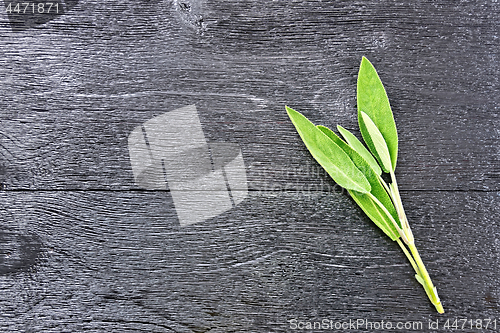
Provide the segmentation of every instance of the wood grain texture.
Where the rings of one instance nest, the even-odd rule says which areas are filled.
[[[500,225],[499,76],[499,4],[495,1],[246,1],[178,0],[162,1],[79,2],[74,8],[53,20],[26,31],[12,31],[6,14],[0,10],[0,184],[0,332],[289,332],[288,319],[357,319],[402,321],[444,318],[500,318],[498,279]],[[308,154],[284,111],[284,104],[302,112],[314,122],[334,128],[338,123],[357,134],[355,90],[357,70],[363,55],[375,65],[387,90],[399,132],[400,146],[397,173],[403,201],[421,252],[447,311],[444,317],[436,316],[399,248],[375,228],[347,196],[341,192]],[[179,226],[169,191],[142,191],[135,185],[127,149],[127,137],[134,128],[162,113],[195,103],[207,141],[238,143],[242,149],[250,192],[249,198],[232,210],[206,222],[183,228]]]
[[[303,112],[315,122],[329,126],[341,124],[350,130],[356,129],[355,82],[361,55],[369,57],[379,71],[392,103],[401,141],[399,169],[402,186],[407,189],[498,190],[499,160],[498,143],[498,78],[496,26],[490,18],[498,6],[472,6],[403,5],[347,3],[340,4],[307,2],[284,5],[278,2],[199,3],[206,12],[206,26],[203,34],[185,27],[172,5],[158,3],[140,6],[149,10],[130,13],[111,6],[88,4],[63,17],[67,22],[80,19],[93,22],[94,26],[77,28],[68,22],[50,23],[45,30],[14,34],[4,29],[2,47],[3,96],[0,107],[3,111],[1,143],[5,160],[3,184],[10,189],[126,189],[134,187],[126,149],[126,138],[132,128],[157,115],[190,104],[197,104],[208,139],[238,141],[244,151],[252,186],[261,187],[261,182],[284,181],[265,174],[271,170],[296,170],[308,159],[284,112],[285,103]],[[152,6],[163,10],[155,15]],[[131,10],[133,4],[121,4]],[[466,12],[468,19],[460,19]]]
[[[186,332],[288,330],[287,320],[295,318],[368,318],[372,320],[428,320],[438,318],[412,274],[410,266],[396,244],[383,235],[362,213],[347,195],[339,193],[255,193],[233,211],[200,224],[182,228],[178,226],[167,192],[71,192],[2,193],[2,206],[6,208],[10,220],[2,223],[11,230],[3,233],[12,239],[10,246],[19,249],[1,264],[12,269],[0,276],[1,304],[5,320],[2,324],[5,331],[29,329],[44,331],[127,329]],[[485,317],[498,315],[498,242],[496,234],[500,213],[497,203],[499,193],[431,193],[411,192],[402,195],[412,197],[407,209],[425,261],[440,292],[449,317],[464,315]]]

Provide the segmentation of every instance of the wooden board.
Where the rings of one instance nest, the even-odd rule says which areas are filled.
[[[327,318],[335,321],[363,319],[395,322],[441,320],[438,330],[423,327],[422,331],[443,331],[446,319],[496,319],[500,327],[498,278],[500,178],[499,127],[499,4],[495,1],[467,2],[437,1],[404,2],[386,1],[199,1],[67,2],[69,10],[38,26],[13,31],[6,13],[0,10],[0,208],[0,332],[142,332],[236,332],[291,331],[289,320],[312,321]],[[386,87],[399,131],[400,147],[397,174],[403,200],[422,255],[437,286],[447,313],[437,317],[399,248],[374,227],[347,195],[343,194],[311,158],[285,114],[284,104],[299,110],[316,123],[334,128],[338,123],[357,134],[355,94],[357,70],[362,56],[370,58]],[[180,228],[170,191],[142,191],[135,183],[126,140],[133,129],[156,116],[192,104],[196,105],[206,141],[237,143],[242,151],[249,191],[248,198],[232,210],[202,223]]]
[[[498,243],[496,234],[500,213],[497,203],[499,193],[455,192],[404,192],[411,223],[423,256],[438,288],[447,312],[444,317],[436,314],[413,276],[411,267],[395,242],[390,241],[367,219],[345,193],[255,193],[230,212],[202,223],[182,228],[178,226],[167,192],[50,191],[30,193],[3,193],[1,199],[10,220],[1,233],[3,258],[0,284],[5,331],[21,331],[29,327],[43,331],[86,330],[99,329],[103,330],[204,331],[255,331],[268,330],[287,331],[291,319],[312,320],[332,319],[336,321],[363,319],[374,321],[428,321],[465,315],[481,318],[495,317],[498,313]]]

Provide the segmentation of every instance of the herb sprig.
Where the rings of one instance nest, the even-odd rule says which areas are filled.
[[[330,129],[321,125],[316,126],[300,113],[286,106],[286,111],[306,146],[317,162],[321,165],[337,184],[347,189],[353,199],[376,225],[389,237],[398,243],[415,271],[415,278],[423,287],[429,299],[439,313],[444,313],[436,288],[433,284],[416,247],[413,235],[402,204],[395,175],[398,150],[398,135],[393,115],[385,89],[373,65],[363,56],[361,63],[357,83],[358,120],[360,131],[368,149],[350,132],[339,125],[337,128],[343,139]],[[382,173],[390,174],[391,181],[388,185],[382,177]]]

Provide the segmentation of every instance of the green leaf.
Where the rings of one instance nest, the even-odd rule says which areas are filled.
[[[315,159],[327,172],[337,184],[349,190],[354,190],[362,193],[366,193],[370,192],[371,188],[370,184],[361,171],[355,166],[353,162],[345,152],[304,116],[298,112],[286,106],[286,110],[291,120],[309,151]]]
[[[369,218],[389,237],[395,242],[400,236],[391,221],[381,208],[366,194],[350,190],[347,190],[353,199]]]
[[[328,128],[320,125],[318,128],[324,133],[349,156],[359,170],[363,172],[370,184],[371,188],[370,192],[383,204],[390,213],[399,226],[401,225],[395,208],[388,194],[381,184],[379,180],[378,176],[369,164],[362,156],[339,137],[334,132]],[[367,194],[349,190],[350,195],[372,221],[388,236],[393,240],[397,240],[400,236],[389,217],[386,214]]]
[[[378,176],[382,174],[382,170],[373,156],[363,144],[358,140],[356,136],[347,130],[342,127],[343,126],[338,125],[337,128],[348,144],[352,148],[360,155],[365,159],[375,172]]]
[[[392,168],[391,159],[387,144],[382,134],[379,130],[376,125],[368,115],[364,112],[360,110],[361,118],[365,126],[366,132],[369,137],[372,144],[375,150],[374,154],[375,154],[384,172],[388,172],[393,171]]]
[[[376,156],[375,148],[369,136],[361,115],[361,111],[365,112],[373,121],[386,141],[391,159],[392,171],[394,171],[396,167],[398,147],[398,139],[396,127],[393,115],[387,95],[383,85],[373,65],[363,56],[361,63],[357,83],[357,94],[358,120],[361,133],[371,152]]]

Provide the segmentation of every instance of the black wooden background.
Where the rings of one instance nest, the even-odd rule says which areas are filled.
[[[478,1],[217,1],[213,0],[137,1],[72,1],[64,14],[24,28],[12,25],[3,7],[0,16],[0,332],[293,332],[290,321],[356,321],[423,322],[423,331],[443,331],[447,319],[495,319],[500,331],[499,286],[500,217],[499,96],[500,3],[496,0]],[[284,104],[299,110],[316,123],[331,126],[339,124],[357,133],[355,90],[360,57],[367,56],[377,68],[389,94],[399,132],[400,146],[397,174],[405,207],[423,258],[438,289],[446,314],[436,314],[403,254],[319,168],[301,142],[285,112]],[[134,184],[126,138],[135,127],[162,113],[195,103],[208,141],[235,142],[241,147],[248,177],[249,197],[234,209],[202,223],[180,228],[169,191],[143,191]],[[496,331],[495,327],[469,329],[462,332]],[[428,322],[438,320],[440,329],[428,329]],[[349,331],[397,331],[360,328]]]

